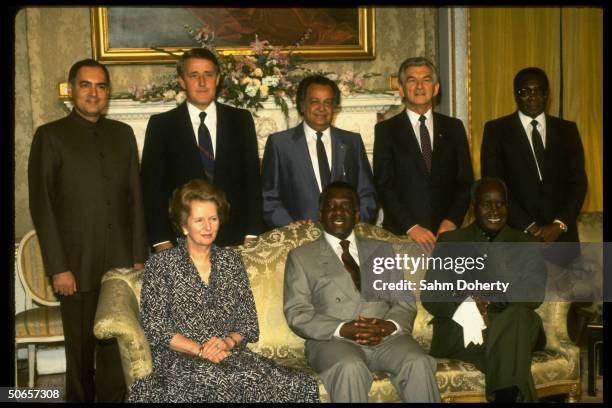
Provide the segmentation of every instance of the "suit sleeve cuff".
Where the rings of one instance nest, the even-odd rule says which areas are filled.
[[[392,333],[388,335],[391,336],[399,332],[401,329],[400,325],[395,321],[391,319],[388,319],[386,320],[392,322],[395,326],[396,327],[395,331],[392,332]]]
[[[347,321],[342,321],[337,327],[333,334],[334,337],[338,338],[342,338],[341,334],[340,336],[340,331],[342,327],[346,322]]]
[[[153,244],[153,247],[155,247],[165,244],[172,242],[170,241],[165,241],[161,242]]]
[[[535,225],[535,222],[533,222],[527,226],[524,230],[523,232],[527,234],[530,232],[528,230],[534,225]]]

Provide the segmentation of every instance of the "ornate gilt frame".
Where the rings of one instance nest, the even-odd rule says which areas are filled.
[[[93,58],[107,64],[145,64],[168,63],[174,61],[175,57],[170,54],[181,55],[183,51],[195,45],[185,45],[185,47],[162,47],[158,50],[150,48],[110,48],[108,38],[108,16],[106,7],[92,7],[90,11],[91,29],[91,39]],[[359,25],[359,43],[352,45],[335,45],[303,46],[293,52],[307,60],[359,60],[375,58],[375,12],[373,7],[358,7]],[[247,55],[252,52],[249,47],[218,47],[217,51],[225,55],[237,54],[242,55]]]

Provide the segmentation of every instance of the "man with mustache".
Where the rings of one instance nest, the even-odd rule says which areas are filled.
[[[51,276],[54,291],[58,294],[65,341],[66,363],[66,377],[65,400],[71,402],[93,402],[95,395],[100,402],[122,402],[126,390],[116,341],[97,341],[92,333],[102,275],[114,267],[133,267],[141,270],[148,254],[138,163],[138,153],[134,134],[129,125],[103,117],[110,97],[110,78],[107,68],[95,60],[87,59],[75,63],[69,71],[69,90],[74,110],[65,118],[40,126],[35,133],[30,152],[28,172],[30,210],[41,248],[46,274]],[[95,382],[94,377],[94,352],[95,356]]]

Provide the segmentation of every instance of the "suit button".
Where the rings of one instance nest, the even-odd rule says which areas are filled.
[[[338,303],[341,302],[341,298],[338,297],[334,300]]]

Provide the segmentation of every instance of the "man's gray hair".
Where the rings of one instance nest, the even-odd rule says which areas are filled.
[[[439,82],[439,76],[437,68],[432,61],[427,58],[423,57],[410,57],[403,61],[399,68],[398,77],[399,84],[403,85],[405,81],[405,72],[408,67],[417,66],[426,66],[431,69],[433,78],[434,84]]]

